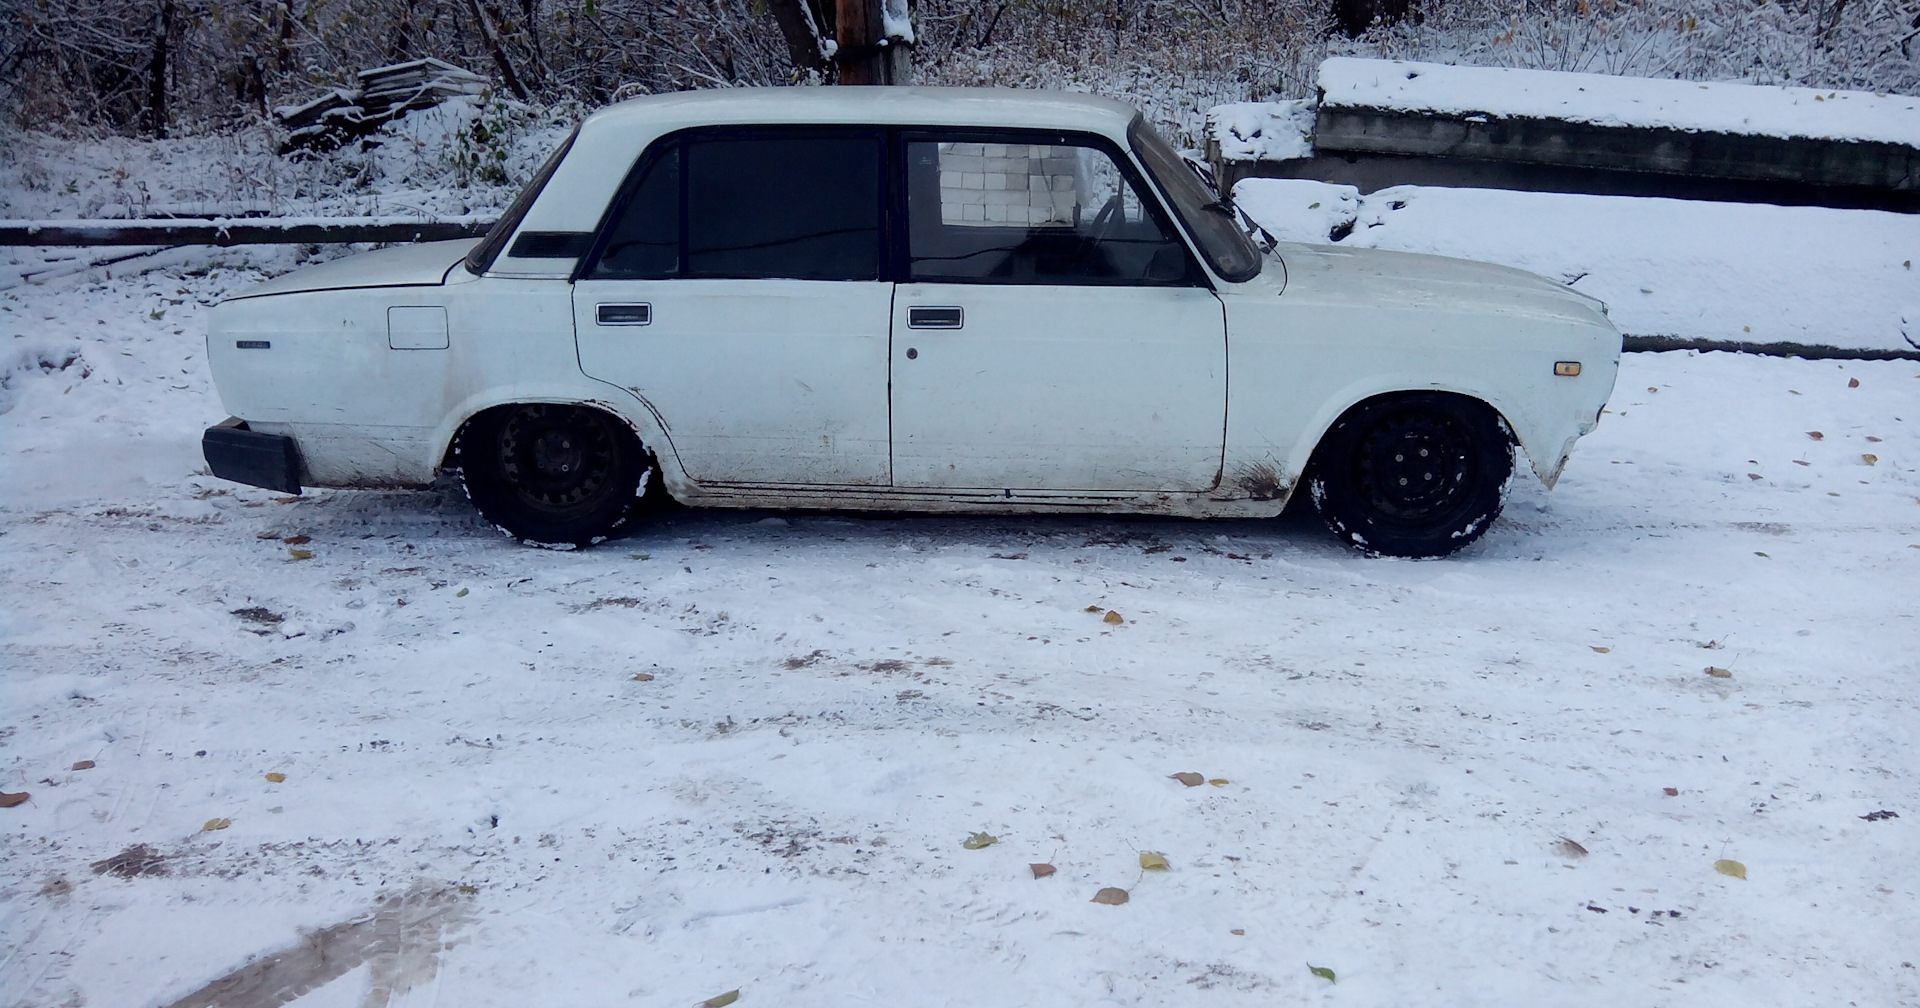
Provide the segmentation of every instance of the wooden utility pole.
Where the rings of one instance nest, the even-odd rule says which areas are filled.
[[[883,38],[881,23],[881,0],[835,0],[836,12],[837,50],[835,56],[839,69],[839,83],[845,85],[872,85],[889,83],[885,78],[881,49]]]

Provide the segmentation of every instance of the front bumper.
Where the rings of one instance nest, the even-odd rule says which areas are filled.
[[[301,466],[297,445],[291,437],[253,432],[244,420],[230,416],[226,421],[206,429],[203,436],[203,453],[213,475],[219,478],[296,495],[301,494]]]

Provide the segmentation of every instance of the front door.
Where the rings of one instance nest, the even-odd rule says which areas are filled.
[[[893,479],[898,487],[1102,492],[1203,491],[1217,484],[1222,462],[1227,397],[1224,309],[1157,203],[1141,201],[1138,174],[1101,141],[1063,136],[931,132],[906,136],[907,257],[892,313]]]
[[[878,131],[805,128],[707,131],[673,137],[650,150],[621,196],[604,243],[574,287],[574,315],[581,367],[587,374],[630,389],[653,407],[688,477],[704,483],[886,487],[890,482],[887,352],[892,283],[882,281],[884,140]]]

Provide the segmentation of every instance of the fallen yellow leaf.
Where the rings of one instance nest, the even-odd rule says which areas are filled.
[[[231,819],[221,817],[210,819],[202,826],[202,832],[223,830],[231,826]]]
[[[273,783],[283,783],[286,779],[286,774],[278,772],[269,772],[264,775],[267,781]]]
[[[1878,458],[1876,454],[1870,453],[1863,453],[1861,456],[1862,461],[1865,465],[1872,466],[1877,465]]]
[[[969,835],[963,842],[963,848],[970,850],[979,850],[998,842],[998,838],[985,832],[976,832]]]
[[[701,1003],[702,1008],[723,1008],[736,1002],[739,998],[740,992],[738,988],[707,999]]]
[[[1165,856],[1156,852],[1141,852],[1138,856],[1139,865],[1143,870],[1156,871],[1165,871],[1170,869],[1169,863]]]
[[[1124,618],[1116,611],[1109,610],[1103,618],[1103,622],[1112,625],[1119,625],[1124,623]]]
[[[1740,862],[1727,859],[1722,859],[1714,861],[1714,868],[1719,873],[1744,880],[1748,877],[1746,867]]]
[[[1208,784],[1217,787],[1222,787],[1228,785],[1230,781],[1224,778],[1212,778],[1207,781]]]
[[[288,551],[290,558],[296,561],[313,559],[315,555],[312,551],[303,549],[295,548]]]

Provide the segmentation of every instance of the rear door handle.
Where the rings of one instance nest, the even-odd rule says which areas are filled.
[[[963,329],[963,311],[961,307],[952,306],[909,307],[908,328],[923,329]]]
[[[601,303],[596,306],[596,324],[601,325],[649,325],[651,321],[651,309],[649,303]]]

